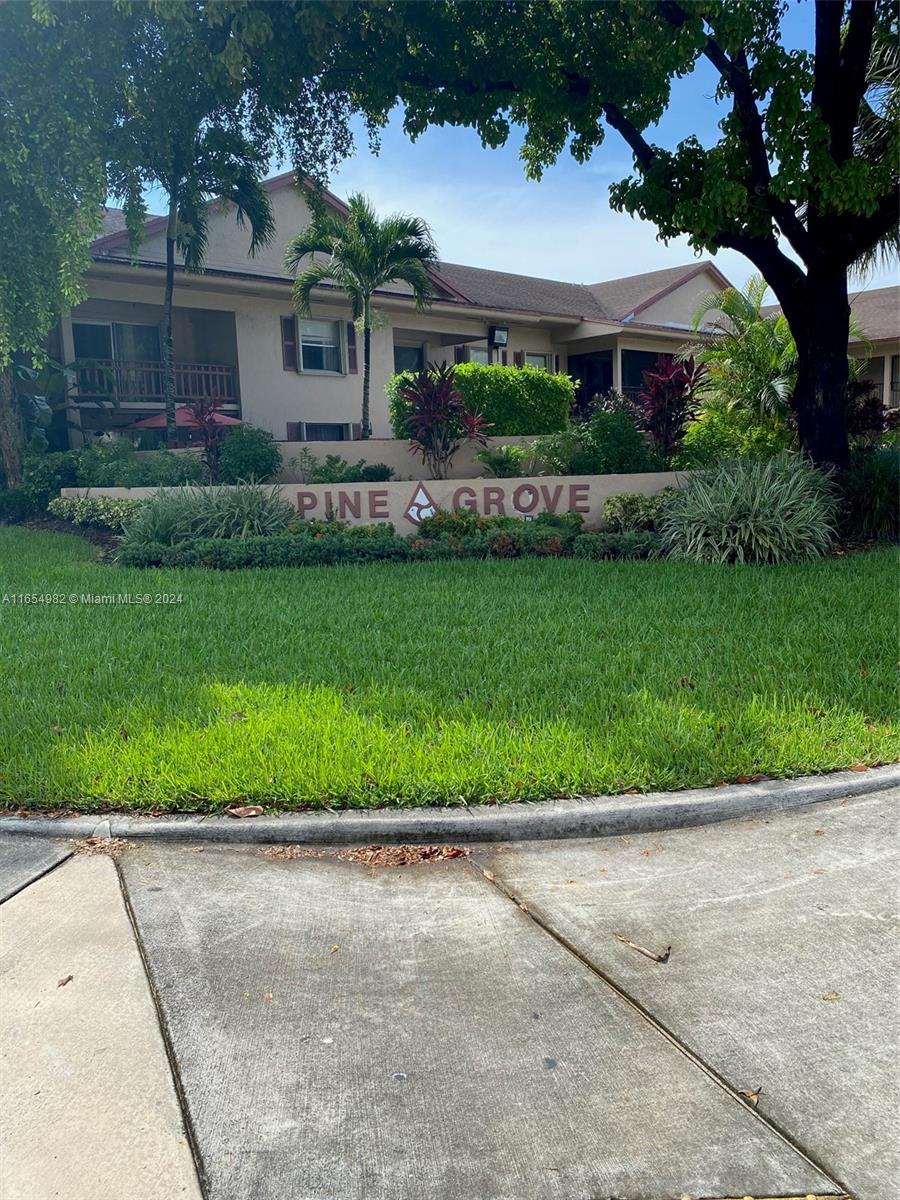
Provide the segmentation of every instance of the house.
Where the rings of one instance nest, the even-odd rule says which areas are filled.
[[[362,357],[348,304],[341,292],[325,284],[316,290],[311,319],[297,318],[290,304],[291,279],[283,265],[283,245],[310,221],[309,209],[290,172],[267,181],[278,231],[273,243],[251,258],[248,231],[238,226],[232,209],[212,206],[206,268],[201,275],[177,271],[173,329],[177,397],[218,396],[227,412],[268,430],[281,442],[340,442],[359,437]],[[385,388],[391,373],[433,361],[522,363],[574,376],[588,395],[611,388],[635,392],[660,353],[676,351],[683,343],[700,298],[729,284],[712,262],[699,262],[587,286],[441,262],[431,273],[435,300],[424,313],[417,313],[407,285],[391,285],[377,295],[378,326],[372,337],[372,425],[375,438],[391,437]],[[149,218],[135,259],[131,257],[122,213],[106,209],[104,234],[93,243],[86,300],[62,319],[53,353],[67,363],[81,363],[68,415],[74,444],[110,430],[123,430],[163,407],[161,331],[166,218]],[[326,201],[338,212],[347,211],[339,198],[326,193]],[[112,391],[116,407],[95,403]]]
[[[900,286],[891,286],[883,288],[850,292],[851,311],[854,328],[849,341],[848,351],[851,356],[866,360],[859,379],[868,382],[887,408],[900,408]],[[778,305],[769,305],[762,310],[769,315],[782,311]]]

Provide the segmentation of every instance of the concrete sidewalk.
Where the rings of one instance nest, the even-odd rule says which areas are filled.
[[[3,1200],[205,1197],[209,1200],[663,1200],[681,1196],[858,1196],[863,1200],[893,1200],[900,1166],[892,1156],[896,1128],[896,957],[889,931],[896,899],[896,792],[821,805],[767,818],[630,838],[475,847],[470,858],[375,871],[322,850],[289,860],[256,849],[140,843],[110,858],[66,858],[70,844],[0,844],[3,944],[0,999],[4,1013],[0,1193]],[[659,952],[672,948],[663,964],[633,947]],[[755,1107],[740,1094],[762,1088]]]

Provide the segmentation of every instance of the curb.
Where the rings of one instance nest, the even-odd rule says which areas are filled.
[[[773,780],[750,784],[629,796],[605,796],[489,806],[307,812],[239,819],[216,815],[177,815],[154,817],[115,814],[58,818],[0,817],[0,832],[59,838],[98,836],[169,841],[207,841],[231,844],[301,843],[338,844],[517,841],[638,834],[762,815],[833,799],[854,797],[900,785],[900,763],[861,772],[845,771],[788,780]]]

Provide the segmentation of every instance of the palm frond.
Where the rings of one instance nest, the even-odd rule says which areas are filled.
[[[176,244],[183,257],[186,269],[191,272],[202,272],[208,245],[208,212],[206,203],[202,195],[197,191],[186,191],[178,200]]]

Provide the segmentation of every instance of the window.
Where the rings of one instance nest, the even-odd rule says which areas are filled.
[[[303,320],[300,324],[301,352],[301,369],[305,371],[317,371],[333,373],[340,373],[342,369],[340,323],[335,321]]]
[[[544,370],[548,370],[548,355],[544,354],[530,353],[525,353],[525,364],[537,368]]]
[[[900,355],[892,355],[891,361],[890,393],[887,402],[889,407],[894,408],[900,407]]]
[[[159,328],[155,325],[89,322],[74,321],[72,326],[75,359],[115,359],[120,362],[162,362]]]
[[[332,423],[314,423],[306,422],[304,426],[306,441],[332,441],[349,439],[348,426],[344,424]]]
[[[73,333],[74,355],[76,359],[92,359],[109,360],[113,358],[112,341],[112,326],[108,324],[97,324],[82,322],[73,322]]]
[[[417,372],[422,370],[424,366],[424,347],[420,345],[413,346],[395,345],[394,350],[394,370],[396,374],[405,371],[412,371]]]
[[[470,347],[469,352],[469,361],[474,363],[489,364],[489,352],[487,348],[477,347]]]

